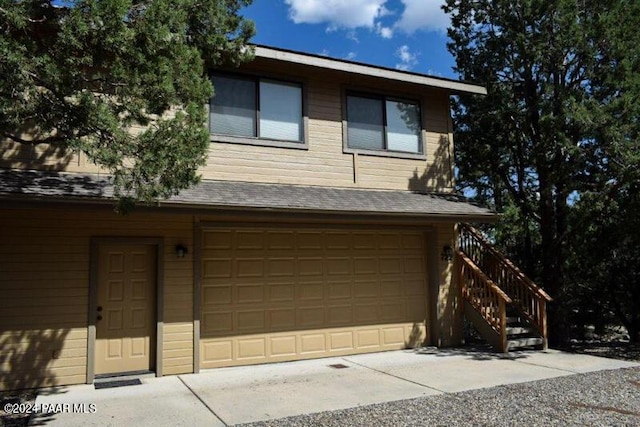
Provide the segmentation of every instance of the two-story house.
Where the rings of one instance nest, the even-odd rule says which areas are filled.
[[[6,142],[0,170],[0,350],[0,389],[94,382],[95,377],[130,372],[155,372],[157,376],[197,372],[202,369],[381,351],[426,345],[448,346],[461,343],[463,307],[461,284],[476,277],[454,268],[458,223],[493,221],[497,216],[454,195],[453,139],[449,103],[451,94],[485,94],[483,86],[273,48],[257,46],[255,60],[237,69],[212,72],[215,94],[209,105],[211,144],[201,184],[153,207],[142,207],[127,215],[114,214],[108,175],[80,155],[52,156],[46,148],[26,150]]]

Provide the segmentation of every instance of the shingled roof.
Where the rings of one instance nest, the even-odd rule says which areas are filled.
[[[270,184],[211,180],[203,180],[200,184],[162,202],[162,206],[211,208],[224,209],[264,209],[284,211],[373,214],[382,215],[404,215],[485,221],[496,219],[496,213],[473,204],[461,197],[449,194],[426,194],[407,191],[393,191],[305,186],[284,184]],[[113,199],[113,188],[109,176],[35,171],[0,170],[0,197],[65,201],[63,200],[108,201]]]

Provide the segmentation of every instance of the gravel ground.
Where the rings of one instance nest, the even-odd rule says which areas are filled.
[[[462,425],[485,426],[640,426],[640,367],[573,375],[545,380],[421,398],[293,417],[259,423],[245,424],[245,426],[367,426],[458,426]]]

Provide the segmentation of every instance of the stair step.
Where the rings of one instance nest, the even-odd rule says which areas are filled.
[[[531,327],[524,325],[515,325],[511,326],[509,325],[506,329],[507,335],[521,335],[530,334],[535,331]]]
[[[523,338],[507,339],[507,351],[519,348],[537,346],[543,345],[544,341],[543,338],[537,337],[521,337]]]

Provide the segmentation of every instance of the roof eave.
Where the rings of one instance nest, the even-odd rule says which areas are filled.
[[[252,213],[283,213],[290,214],[336,216],[353,218],[354,217],[373,219],[377,218],[414,220],[436,222],[469,222],[492,223],[499,220],[499,214],[495,213],[478,214],[440,213],[362,211],[323,210],[295,207],[290,208],[274,207],[260,207],[225,205],[213,205],[168,201],[163,201],[148,205],[141,205],[137,208],[148,209],[157,209],[188,212],[227,212],[231,211]],[[8,200],[17,201],[27,204],[58,205],[79,205],[108,207],[114,205],[115,199],[107,197],[75,197],[47,196],[27,194],[0,194],[0,200]]]
[[[465,82],[434,77],[426,75],[402,71],[360,63],[307,54],[263,46],[255,46],[255,53],[256,57],[304,65],[331,70],[382,78],[398,81],[423,85],[447,90],[454,94],[473,94],[486,95],[487,91],[485,87]]]

